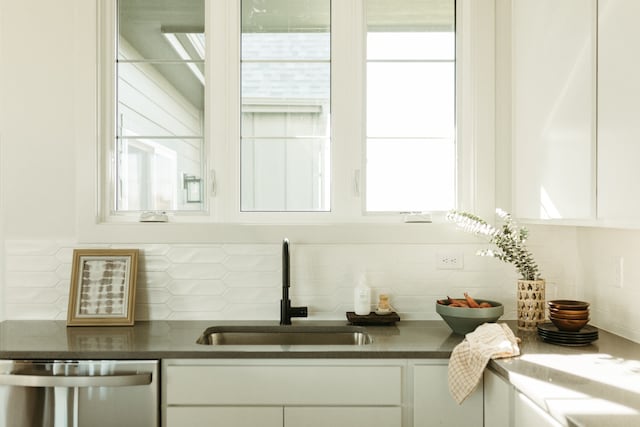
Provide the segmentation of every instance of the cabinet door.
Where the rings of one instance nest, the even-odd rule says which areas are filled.
[[[182,427],[186,426],[193,427],[283,427],[283,407],[244,407],[168,407],[166,413],[165,427]]]
[[[285,427],[369,427],[373,426],[396,427],[401,427],[402,423],[402,413],[400,407],[285,407]]]
[[[595,219],[595,183],[596,53],[596,0],[514,0],[512,8],[512,37],[513,120],[512,124],[513,150],[513,212],[516,217],[532,219]]]
[[[514,388],[497,374],[490,370],[485,370],[484,376],[484,425],[488,427],[513,427],[513,420]]]
[[[260,365],[250,366],[216,366],[194,365],[192,366],[167,366],[165,380],[169,385],[166,391],[166,398],[169,405],[312,405],[351,405],[355,406],[392,405],[400,405],[402,397],[402,368],[398,366],[267,366]]]
[[[459,406],[448,392],[447,361],[443,364],[425,365],[414,366],[413,387],[414,427],[446,426],[451,427],[483,427],[483,391],[482,384]]]
[[[598,217],[607,220],[637,220],[640,210],[640,169],[638,165],[640,157],[640,108],[638,102],[640,98],[640,52],[631,45],[640,37],[637,19],[640,14],[640,2],[636,0],[599,0],[598,31]]]
[[[516,427],[561,427],[562,425],[520,392],[515,394],[515,401],[514,414],[515,418],[513,426]]]

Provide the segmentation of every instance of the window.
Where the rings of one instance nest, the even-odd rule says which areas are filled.
[[[117,0],[114,4],[117,27],[115,55],[113,138],[105,138],[105,194],[102,218],[136,219],[140,211],[159,210],[174,214],[172,221],[245,222],[353,222],[402,221],[401,215],[374,215],[414,211],[445,211],[457,205],[459,148],[456,143],[456,53],[455,0],[238,0],[234,1],[176,0],[169,2]]]
[[[386,0],[367,0],[367,57],[366,194],[366,210],[376,212],[423,211],[446,211],[455,207],[456,156],[455,133],[455,1],[400,0],[391,2]]]
[[[330,0],[242,0],[241,87],[242,106],[241,129],[241,211],[330,211],[330,176],[330,105],[331,25]]]
[[[193,202],[189,197],[185,176],[193,177],[201,186],[204,172],[204,69],[205,49],[204,26],[204,0],[179,0],[171,2],[152,2],[137,0],[118,0],[118,36],[115,62],[117,80],[116,127],[113,152],[114,167],[113,212],[166,211],[182,211],[203,210],[203,202]]]

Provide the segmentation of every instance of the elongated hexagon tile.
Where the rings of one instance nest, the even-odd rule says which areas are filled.
[[[196,263],[192,264],[173,264],[166,272],[174,279],[220,279],[226,274],[226,270],[221,264],[199,264]]]
[[[172,280],[167,288],[170,293],[174,295],[222,295],[226,289],[225,283],[220,280],[211,280],[193,279],[191,280]]]
[[[144,271],[148,272],[152,271],[156,272],[160,272],[168,270],[172,265],[170,261],[164,256],[145,256],[139,258],[139,263],[138,267],[139,271]]]
[[[229,287],[241,286],[256,287],[276,287],[281,286],[281,273],[277,272],[254,272],[230,272],[224,276],[223,281]]]
[[[267,303],[271,302],[275,305],[278,305],[281,298],[281,289],[272,287],[267,288],[261,287],[257,288],[247,287],[228,288],[224,294],[224,299],[230,303],[237,304],[245,303],[250,301],[254,301],[260,303]]]
[[[157,304],[162,303],[166,303],[172,295],[166,290],[162,289],[146,288],[142,287],[138,287],[136,290],[136,303]]]
[[[6,282],[8,286],[25,287],[54,287],[58,282],[58,276],[53,272],[6,272]]]
[[[44,271],[46,272],[55,271],[59,264],[59,262],[53,255],[37,255],[35,256],[31,255],[11,256],[12,255],[6,257],[6,262],[5,267],[7,271],[22,272],[29,272]]]
[[[248,302],[243,304],[230,304],[225,307],[221,319],[238,320],[279,320],[279,306],[274,307],[273,304],[268,304],[252,303]]]
[[[53,320],[57,318],[59,311],[53,304],[17,304],[15,305],[7,305],[6,310],[6,317],[9,319],[20,320],[43,319]]]
[[[203,296],[199,295],[197,296],[173,296],[168,300],[167,305],[169,307],[174,311],[190,312],[191,311],[221,311],[227,303],[222,298],[215,296]]]
[[[135,320],[161,320],[166,319],[172,314],[172,310],[165,304],[156,304],[136,303],[135,310]]]
[[[54,304],[60,296],[58,291],[53,288],[26,288],[22,287],[18,288],[12,287],[7,287],[5,290],[5,294],[6,302],[12,304]]]
[[[250,255],[254,256],[259,255],[271,255],[278,256],[281,252],[281,244],[274,245],[266,244],[226,244],[222,246],[222,247],[225,252],[230,255]]]
[[[174,263],[221,263],[226,259],[227,255],[224,250],[220,247],[185,246],[177,246],[171,248],[167,254],[167,258]]]
[[[255,272],[266,271],[277,272],[281,267],[281,258],[277,256],[251,255],[231,255],[225,260],[224,264],[227,269],[231,271],[250,271]]]
[[[48,240],[6,240],[5,245],[6,255],[26,255],[30,256],[41,255],[54,255],[59,249],[57,242]]]
[[[163,288],[169,285],[172,279],[167,272],[161,271],[139,271],[137,279],[138,279],[138,284],[151,288]]]
[[[72,275],[72,264],[63,263],[59,264],[55,270],[55,273],[59,279],[61,279],[70,280]]]
[[[128,247],[139,248],[141,256],[145,257],[150,256],[164,256],[168,253],[171,248],[171,246],[167,244],[144,244],[140,245],[131,245]]]

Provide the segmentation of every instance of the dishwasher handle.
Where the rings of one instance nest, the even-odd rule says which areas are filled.
[[[122,387],[144,385],[152,384],[152,373],[140,373],[138,374],[108,375],[102,376],[80,376],[40,375],[0,374],[0,385],[31,387]]]

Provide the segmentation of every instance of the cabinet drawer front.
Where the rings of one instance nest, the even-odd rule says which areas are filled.
[[[166,427],[181,427],[185,426],[194,427],[208,427],[216,425],[227,427],[283,427],[283,408],[279,407],[273,407],[269,408],[263,407],[171,407],[166,409]]]
[[[402,423],[402,413],[400,407],[299,407],[284,408],[285,426],[325,427],[329,426],[334,427],[369,427],[373,426],[396,427],[401,427]]]
[[[168,405],[196,404],[241,405],[245,404],[258,405],[395,405],[401,404],[402,369],[398,366],[209,366],[169,366],[166,371],[167,401]]]

